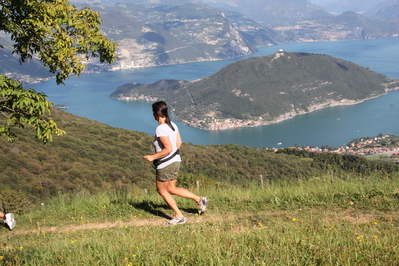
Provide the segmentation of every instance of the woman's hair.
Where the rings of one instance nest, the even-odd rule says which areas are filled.
[[[171,122],[170,118],[168,114],[168,107],[165,101],[159,101],[154,103],[153,102],[152,107],[153,113],[156,114],[160,117],[164,117],[166,118],[166,122],[170,128],[174,131],[176,131],[175,130]]]

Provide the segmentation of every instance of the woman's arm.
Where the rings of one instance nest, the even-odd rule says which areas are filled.
[[[182,144],[182,140],[181,137],[180,132],[177,132],[177,139],[176,143],[177,149],[181,149],[180,148]]]
[[[143,156],[144,159],[150,162],[164,157],[171,153],[173,150],[172,145],[170,141],[168,136],[162,136],[164,137],[159,137],[160,142],[162,143],[164,148],[159,152],[156,153],[152,155],[149,155]],[[178,138],[179,140],[179,137]]]

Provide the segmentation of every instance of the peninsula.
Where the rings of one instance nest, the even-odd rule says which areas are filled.
[[[253,57],[236,62],[227,66],[209,77],[194,81],[178,80],[161,80],[151,84],[128,83],[117,88],[109,97],[121,100],[166,100],[172,107],[174,118],[193,127],[209,130],[220,130],[232,128],[257,126],[280,122],[298,115],[333,106],[355,104],[381,95],[399,88],[399,80],[389,78],[372,70],[344,60],[326,55],[286,52],[281,50],[272,55],[260,57]]]

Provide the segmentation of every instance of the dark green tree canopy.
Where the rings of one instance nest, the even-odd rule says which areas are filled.
[[[78,76],[85,68],[83,61],[93,57],[98,57],[101,63],[111,63],[116,57],[116,44],[108,40],[101,32],[100,24],[102,19],[98,13],[87,8],[79,9],[66,0],[0,0],[0,30],[11,35],[11,39],[14,43],[13,48],[13,53],[18,55],[21,63],[33,57],[39,58],[50,71],[55,74],[57,84],[63,84],[64,80],[72,74]],[[66,133],[58,128],[55,122],[49,117],[52,103],[47,101],[46,95],[36,92],[32,89],[24,90],[19,82],[8,78],[4,74],[0,74],[0,114],[7,117],[6,124],[0,126],[0,135],[11,141],[16,135],[10,130],[15,126],[23,127],[27,125],[33,126],[37,137],[45,143],[52,140],[52,134],[60,135]]]

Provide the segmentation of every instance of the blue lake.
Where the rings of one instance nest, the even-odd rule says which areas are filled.
[[[392,91],[387,94],[365,102],[350,106],[333,107],[298,116],[280,123],[261,127],[232,129],[223,131],[207,131],[193,128],[177,122],[183,137],[183,141],[201,145],[216,144],[228,144],[232,143],[254,147],[288,147],[297,144],[301,146],[317,146],[328,145],[334,147],[345,145],[353,139],[362,137],[379,135],[379,133],[399,135],[399,91]],[[133,101],[129,102],[113,100],[108,97],[118,86],[131,82],[146,83],[151,83],[161,79],[177,79],[194,80],[211,75],[230,63],[246,58],[245,57],[232,60],[191,63],[177,65],[145,68],[90,74],[82,74],[80,78],[72,77],[66,81],[66,86],[57,86],[54,80],[28,86],[40,92],[46,93],[54,104],[66,104],[70,107],[65,111],[116,127],[144,132],[152,135],[157,124],[152,115],[150,102]],[[318,54],[326,54],[353,62],[365,67],[372,67],[375,72],[381,73],[393,78],[399,79],[399,38],[387,38],[375,40],[299,43],[292,43],[260,48],[258,53],[252,56],[261,56],[273,54],[280,49],[290,52],[304,52]]]

